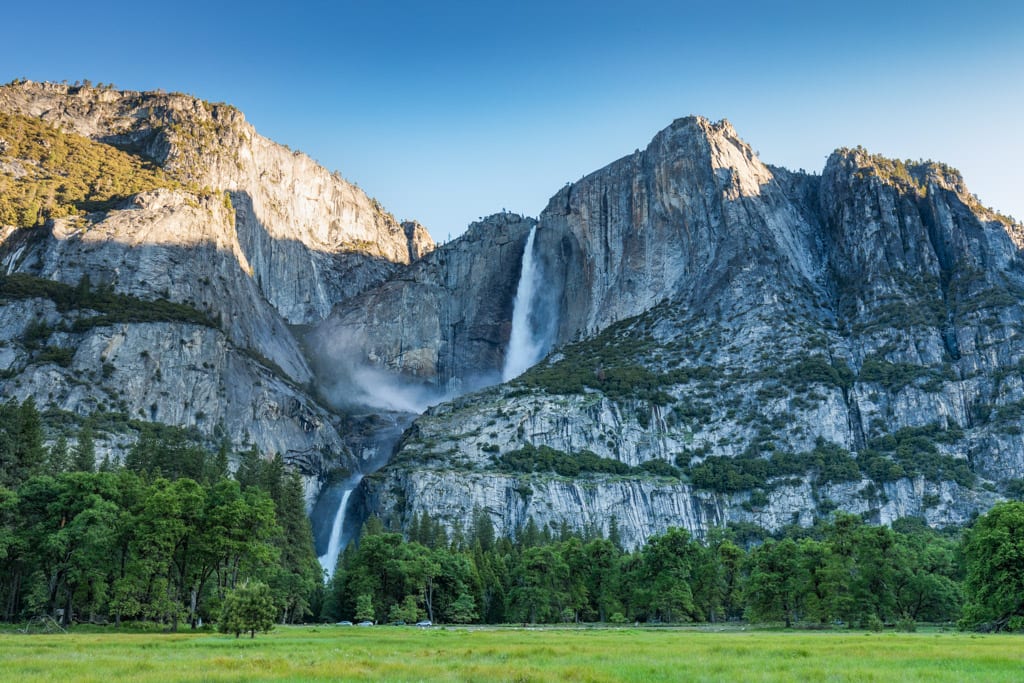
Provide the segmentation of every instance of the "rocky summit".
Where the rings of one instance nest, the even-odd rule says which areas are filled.
[[[356,521],[373,514],[401,530],[426,514],[453,532],[485,513],[499,533],[513,536],[529,522],[608,533],[613,523],[629,548],[673,526],[703,537],[714,525],[752,525],[774,531],[846,509],[880,525],[913,515],[933,526],[961,525],[999,500],[1024,492],[1024,226],[982,206],[955,170],[938,162],[887,160],[860,148],[836,150],[819,176],[765,165],[729,124],[693,117],[676,120],[641,150],[558,190],[537,219],[502,212],[473,224],[461,237],[436,248],[421,224],[398,221],[358,188],[303,155],[260,137],[235,108],[182,95],[20,82],[0,87],[0,395],[39,404],[52,434],[90,418],[102,426],[101,451],[119,457],[143,424],[161,423],[269,456],[277,452],[307,475],[310,504],[335,470],[369,476],[348,478],[360,495],[343,497]],[[536,364],[507,382],[510,344]]]

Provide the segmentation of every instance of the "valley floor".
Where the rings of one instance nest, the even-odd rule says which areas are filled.
[[[369,680],[378,681],[854,681],[1019,681],[1024,665],[1024,637],[980,635],[941,631],[905,634],[852,631],[805,632],[673,629],[417,629],[410,627],[281,627],[252,641],[214,633],[165,635],[103,632],[45,635],[0,634],[0,679],[25,682],[59,680],[92,681],[130,680],[135,681]]]

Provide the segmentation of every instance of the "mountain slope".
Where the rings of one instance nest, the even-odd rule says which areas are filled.
[[[238,242],[262,294],[289,323],[308,323],[328,315],[333,304],[379,281],[434,245],[424,230],[414,230],[413,236],[361,190],[316,164],[311,158],[259,136],[238,110],[228,105],[208,103],[183,94],[144,93],[27,82],[0,87],[0,110],[34,117],[72,132],[123,149],[157,164],[172,178],[196,188],[210,188],[231,193]]]
[[[110,426],[102,447],[117,454],[131,445],[133,421],[156,422],[194,430],[204,438],[281,454],[308,474],[310,499],[333,467],[360,473],[375,467],[406,418],[359,412],[411,410],[500,380],[518,305],[527,305],[531,341],[555,352],[517,379],[430,408],[405,434],[389,467],[363,480],[357,505],[403,528],[423,512],[455,530],[483,509],[500,533],[514,534],[531,517],[540,523],[608,531],[613,517],[630,547],[674,525],[702,535],[712,526],[738,522],[773,529],[814,520],[839,506],[880,524],[913,514],[936,526],[961,523],[1024,484],[1024,260],[1024,228],[980,206],[956,171],[938,163],[892,161],[857,148],[836,150],[819,176],[765,165],[729,124],[693,117],[676,120],[641,150],[559,190],[538,219],[497,213],[437,250],[421,225],[398,222],[365,193],[301,155],[257,135],[236,109],[182,95],[16,82],[0,89],[0,396],[34,400],[52,416],[77,423],[96,413]],[[536,298],[516,302],[526,244],[532,243]]]
[[[676,121],[641,152],[625,158],[558,192],[538,220],[537,249],[561,282],[557,340],[568,343],[515,383],[433,409],[416,423],[393,463],[367,492],[376,509],[400,526],[424,511],[452,527],[466,524],[476,507],[488,512],[500,533],[514,533],[530,515],[540,522],[606,530],[613,515],[631,546],[673,525],[702,534],[714,523],[747,522],[774,529],[793,522],[807,523],[837,506],[881,523],[914,514],[934,525],[961,523],[996,500],[999,489],[1024,476],[1024,443],[1021,436],[1024,271],[1018,254],[1021,227],[982,208],[953,170],[934,163],[904,164],[848,149],[834,153],[819,177],[764,166],[728,124],[690,118]]]
[[[376,283],[434,246],[421,225],[402,225],[357,188],[303,156],[257,135],[237,110],[179,94],[129,92],[51,84],[15,83],[0,87],[0,189],[3,193],[0,257],[4,274],[0,312],[4,325],[0,394],[18,399],[33,396],[39,406],[81,419],[96,412],[116,416],[106,424],[153,421],[196,430],[210,440],[226,437],[237,449],[254,445],[262,454],[280,453],[308,473],[311,497],[325,469],[354,458],[343,437],[338,416],[311,392],[313,375],[289,324],[319,321],[337,303]],[[109,435],[103,447],[122,453],[131,429]]]

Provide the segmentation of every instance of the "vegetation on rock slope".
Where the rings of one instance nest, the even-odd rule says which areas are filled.
[[[889,528],[866,525],[860,518],[839,512],[809,529],[793,526],[773,538],[740,525],[717,531],[701,544],[683,530],[671,529],[630,554],[622,550],[614,521],[608,536],[535,526],[531,518],[515,539],[497,538],[487,514],[477,511],[471,527],[449,539],[442,526],[425,515],[415,518],[406,540],[371,517],[358,543],[344,551],[331,584],[322,593],[299,481],[287,473],[281,460],[262,461],[252,452],[241,453],[235,476],[227,476],[228,449],[212,451],[152,435],[141,438],[123,463],[97,462],[91,427],[78,431],[74,450],[62,436],[49,448],[43,447],[43,423],[32,401],[0,405],[0,589],[7,621],[61,612],[64,621],[155,621],[173,629],[178,622],[216,621],[232,590],[249,580],[268,584],[275,622],[314,616],[334,620],[367,613],[379,621],[427,618],[440,622],[712,622],[733,619],[819,624],[841,623],[873,628],[892,622],[910,630],[916,621],[962,621],[964,626],[998,629],[1021,629],[1024,611],[1016,581],[1024,571],[1018,551],[1023,503],[1001,504],[966,533],[965,543],[910,519]],[[259,618],[243,628],[232,616],[225,625],[230,632],[267,628],[266,599]]]
[[[131,195],[161,187],[177,187],[177,183],[155,166],[116,148],[56,129],[44,121],[25,116],[0,112],[0,224],[27,227],[38,225],[52,219],[108,209]]]

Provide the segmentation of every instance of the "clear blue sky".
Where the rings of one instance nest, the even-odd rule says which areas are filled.
[[[17,2],[6,5],[0,50],[0,82],[23,76],[36,80],[90,79],[128,88],[177,90],[237,105],[262,134],[303,151],[361,186],[399,217],[421,219],[438,241],[461,233],[469,221],[504,208],[536,216],[563,184],[642,147],[674,118],[692,113],[730,120],[767,163],[818,171],[833,148],[859,144],[890,157],[939,159],[957,167],[984,203],[1024,220],[1024,1],[752,2],[532,2],[219,2]]]

